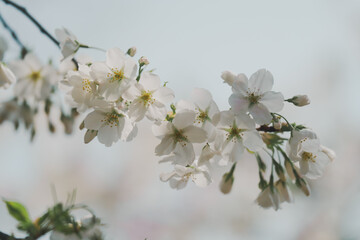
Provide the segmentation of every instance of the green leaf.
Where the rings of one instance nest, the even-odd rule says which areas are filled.
[[[22,223],[32,222],[27,211],[25,207],[21,204],[17,202],[7,201],[3,200],[6,204],[9,214],[17,220]]]

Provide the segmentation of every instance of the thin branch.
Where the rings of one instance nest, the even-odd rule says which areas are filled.
[[[15,8],[19,11],[23,13],[27,18],[37,26],[41,33],[42,33],[48,37],[53,43],[59,47],[60,47],[60,45],[58,41],[39,23],[27,10],[27,9],[20,5],[9,0],[2,0],[4,3],[9,5]]]
[[[14,40],[20,47],[20,48],[25,49],[26,49],[25,45],[21,42],[14,30],[10,27],[2,16],[0,12],[0,20],[5,29],[8,30],[11,35],[11,36]]]

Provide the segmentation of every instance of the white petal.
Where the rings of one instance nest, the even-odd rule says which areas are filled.
[[[272,116],[268,110],[263,104],[259,103],[254,105],[249,109],[250,113],[254,119],[255,122],[261,125],[270,123],[272,119]]]
[[[121,69],[123,67],[126,57],[126,55],[118,48],[111,48],[113,49],[109,49],[106,53],[106,63],[109,67]]]
[[[243,134],[243,143],[245,147],[252,151],[259,151],[264,145],[264,144],[260,135],[257,131],[245,131]]]
[[[330,161],[330,160],[327,155],[322,152],[318,152],[316,155],[315,162],[310,161],[309,163],[309,167],[308,171],[305,175],[307,178],[312,179],[316,179],[322,176],[324,170],[327,165]]]
[[[173,118],[173,123],[175,127],[179,130],[184,128],[188,126],[193,124],[195,120],[196,114],[195,112],[191,111],[183,111],[185,112],[178,113],[176,114],[174,120]]]
[[[153,125],[152,128],[153,133],[156,137],[160,137],[160,138],[164,136],[172,133],[173,131],[173,127],[171,122],[163,122],[159,125]]]
[[[248,87],[248,80],[246,75],[244,74],[238,74],[236,77],[234,82],[232,86],[232,91],[235,93],[240,93],[242,95],[247,95]]]
[[[192,175],[192,179],[195,184],[200,187],[205,187],[209,185],[212,181],[210,176],[208,172],[204,171],[199,171],[201,172],[196,172]]]
[[[259,102],[266,106],[269,111],[272,112],[278,112],[282,110],[284,105],[284,98],[282,94],[283,93],[270,91],[265,93],[264,93]]]
[[[208,108],[212,100],[212,96],[210,92],[205,89],[199,88],[194,88],[191,95],[192,102],[194,102],[197,107],[204,111],[205,110]]]
[[[156,155],[158,156],[170,154],[175,148],[176,145],[172,136],[168,135],[166,135],[161,141],[159,145],[156,146],[155,151]]]
[[[239,93],[235,93],[230,96],[228,101],[231,107],[231,110],[236,113],[245,112],[247,112],[248,111],[250,102],[249,102],[248,98],[243,95]]]
[[[160,88],[160,84],[161,82],[159,76],[150,72],[143,72],[139,81],[140,84],[143,85],[145,90],[148,91],[153,91],[159,88]]]
[[[99,128],[98,133],[98,135],[97,135],[99,142],[105,144],[105,146],[110,147],[113,143],[118,141],[120,137],[118,131],[116,127],[112,127],[111,125],[103,125]]]
[[[198,127],[193,126],[189,126],[183,129],[183,134],[190,142],[195,143],[201,143],[205,141],[207,136],[207,135],[206,131]]]
[[[260,93],[264,93],[271,90],[273,86],[273,77],[271,73],[265,69],[260,69],[251,76],[249,82],[249,88],[250,88],[252,92],[256,91]]]
[[[176,175],[176,173],[174,170],[173,172],[167,173],[162,173],[160,176],[160,180],[164,182],[170,181],[168,180],[170,179]]]
[[[94,111],[90,113],[89,113],[85,119],[84,118],[85,128],[93,130],[99,130],[99,129],[103,123],[102,121],[106,118],[104,113],[100,111]]]
[[[153,97],[158,101],[164,104],[171,102],[174,98],[175,95],[174,94],[173,90],[170,89],[166,87],[161,87],[153,93]]]

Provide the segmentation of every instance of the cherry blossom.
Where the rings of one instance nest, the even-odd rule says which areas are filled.
[[[284,103],[284,96],[280,93],[271,91],[273,84],[273,77],[271,73],[264,69],[260,69],[251,76],[249,80],[247,78],[243,73],[236,76],[228,72],[227,72],[222,76],[226,82],[231,84],[233,93],[228,100],[232,110],[236,113],[250,112],[256,123],[261,125],[270,123],[272,119],[271,112],[278,112],[282,110]]]
[[[173,171],[169,173],[161,174],[160,179],[165,182],[169,182],[171,188],[177,189],[179,190],[183,188],[187,185],[188,180],[191,179],[197,186],[201,187],[205,187],[210,184],[212,180],[209,173],[207,168],[204,166],[199,167],[195,166],[189,166],[175,165],[174,167],[174,171]]]
[[[59,76],[57,72],[53,67],[49,65],[42,65],[40,61],[34,54],[30,53],[25,56],[24,60],[20,60],[10,63],[9,66],[15,75],[17,79],[14,89],[15,96],[21,99],[28,99],[43,100],[49,97],[51,90],[53,85],[59,81]]]
[[[103,95],[107,100],[111,101],[115,101],[119,99],[126,90],[130,87],[130,83],[135,80],[136,76],[137,68],[136,62],[131,58],[125,55],[120,49],[116,48],[111,48],[106,53],[106,62],[94,62],[91,66],[91,73],[95,79],[99,82],[99,94]]]
[[[131,102],[129,106],[129,115],[134,121],[138,121],[142,120],[145,116],[151,120],[164,120],[167,113],[166,104],[170,102],[174,97],[174,92],[170,89],[161,85],[160,78],[156,75],[150,72],[143,72],[139,81],[132,86],[123,94],[123,98]]]
[[[109,147],[120,139],[123,141],[130,141],[136,136],[137,132],[137,128],[125,113],[113,108],[111,109],[106,109],[96,110],[88,114],[84,120],[85,128],[92,130],[97,130],[97,137],[100,143],[106,144],[105,146]]]

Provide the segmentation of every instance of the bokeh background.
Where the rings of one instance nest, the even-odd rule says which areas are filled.
[[[50,31],[63,26],[75,33],[81,42],[106,49],[116,46],[125,50],[132,46],[138,47],[138,56],[147,56],[156,72],[176,93],[176,100],[188,98],[192,88],[201,87],[209,90],[222,110],[228,108],[227,100],[232,90],[220,79],[221,72],[226,70],[249,75],[261,68],[267,68],[273,73],[275,80],[274,90],[283,92],[286,98],[298,94],[308,94],[312,103],[302,109],[288,104],[281,113],[291,121],[305,124],[317,132],[323,144],[335,150],[338,158],[328,167],[321,180],[311,182],[312,196],[306,197],[295,190],[295,204],[283,204],[279,211],[261,209],[253,202],[259,192],[257,169],[254,159],[245,159],[238,165],[233,191],[225,196],[218,189],[219,174],[207,189],[198,188],[191,183],[183,190],[177,192],[159,180],[159,174],[169,168],[158,164],[153,150],[159,141],[153,137],[149,121],[139,124],[139,135],[134,141],[127,143],[119,142],[109,149],[95,140],[87,145],[83,144],[83,132],[76,130],[72,136],[65,136],[60,129],[54,136],[48,133],[45,120],[33,144],[24,129],[15,132],[12,125],[5,123],[0,126],[0,197],[17,200],[27,205],[33,217],[40,215],[53,201],[49,184],[55,184],[59,199],[65,200],[68,192],[76,187],[78,194],[77,200],[89,205],[106,223],[107,239],[147,239],[151,240],[216,239],[360,239],[360,98],[360,0],[309,0],[297,1],[277,0],[265,1],[154,0],[108,1],[82,0],[74,1],[18,0]],[[56,62],[61,57],[57,48],[47,39],[20,13],[0,1],[0,11],[26,44],[35,51],[44,62],[51,58]],[[4,204],[0,204],[0,231],[17,233],[14,220],[8,215]],[[4,60],[9,61],[17,56],[19,50],[1,26],[0,34],[8,39],[10,48]],[[92,50],[80,51],[98,60],[104,59],[103,53]],[[1,89],[2,100],[8,93]]]

